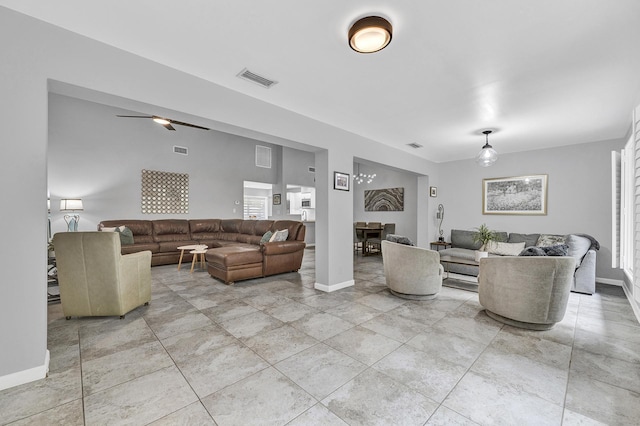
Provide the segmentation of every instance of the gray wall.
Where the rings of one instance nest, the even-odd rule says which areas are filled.
[[[622,280],[621,272],[611,268],[611,177],[610,154],[611,150],[620,150],[624,145],[625,140],[614,140],[512,154],[503,154],[495,164],[487,168],[478,167],[472,160],[440,163],[438,201],[445,206],[444,235],[448,240],[451,229],[473,229],[485,222],[492,229],[508,232],[565,234],[572,233],[584,233],[592,235],[599,241],[601,248],[597,255],[597,277]],[[484,178],[510,177],[533,174],[548,174],[548,212],[547,216],[482,215],[482,182]],[[499,152],[500,146],[494,146]]]
[[[116,108],[51,93],[49,103],[49,126],[48,179],[52,210],[52,229],[54,233],[66,230],[63,213],[59,212],[59,198],[83,198],[84,208],[78,230],[95,230],[100,220],[113,219],[202,218],[242,218],[243,181],[248,180],[268,183],[276,183],[282,147],[213,130],[205,131],[175,125],[177,131],[168,131],[150,120],[117,118],[116,114],[132,114]],[[140,178],[142,169],[189,174],[189,214],[181,215],[142,214],[140,206],[141,185]],[[255,144],[272,147],[272,169],[255,166]],[[188,147],[188,156],[173,153],[173,145]]]
[[[416,175],[393,170],[380,165],[364,164],[355,163],[352,176],[359,172],[370,175],[375,173],[376,176],[371,183],[365,182],[358,184],[352,180],[353,196],[353,207],[354,221],[392,223],[396,224],[396,234],[407,236],[415,242],[417,241],[417,214],[418,188]],[[388,211],[372,212],[364,210],[364,190],[395,188],[404,187],[404,211]],[[420,194],[423,198],[426,194]]]

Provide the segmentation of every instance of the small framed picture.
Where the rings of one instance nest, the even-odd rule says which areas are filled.
[[[281,203],[281,194],[273,194],[273,205],[280,205]]]
[[[437,197],[437,187],[434,186],[430,186],[430,197]]]
[[[350,189],[350,175],[346,173],[338,172],[334,172],[334,189],[338,190],[349,191]]]

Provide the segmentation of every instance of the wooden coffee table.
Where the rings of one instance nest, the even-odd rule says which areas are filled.
[[[180,270],[181,264],[185,250],[200,250],[207,249],[207,245],[187,245],[183,246],[180,246],[176,248],[181,251],[178,265],[177,267],[178,271]]]

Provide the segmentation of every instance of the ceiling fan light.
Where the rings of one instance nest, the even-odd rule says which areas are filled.
[[[382,50],[390,43],[392,36],[392,26],[386,19],[376,16],[368,16],[355,22],[350,29],[348,35],[350,47],[357,52],[362,53],[373,53]]]
[[[162,125],[166,125],[171,123],[170,121],[161,117],[153,117],[153,121],[157,123]]]

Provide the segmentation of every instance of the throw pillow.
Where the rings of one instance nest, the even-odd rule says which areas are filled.
[[[267,231],[262,237],[260,241],[260,243],[264,243],[269,242],[271,237],[272,237],[273,233],[271,231]]]
[[[275,232],[270,239],[269,242],[278,242],[285,241],[288,237],[288,229],[284,229],[286,230],[280,230]]]
[[[395,243],[407,245],[412,246],[414,246],[414,243],[407,237],[394,234],[388,234],[386,239],[391,242],[395,242]]]
[[[127,227],[126,226],[122,226],[118,228],[116,228],[116,232],[118,232],[120,237],[121,245],[129,245],[134,244],[134,239],[132,231]]]
[[[559,244],[557,245],[545,247],[541,247],[541,249],[545,252],[547,256],[567,256],[568,252],[568,246],[565,244]]]
[[[539,247],[531,246],[526,248],[521,252],[520,252],[519,256],[547,256],[547,255],[543,249]]]
[[[103,232],[115,232],[117,228],[115,227],[102,227],[101,230]]]
[[[580,266],[582,260],[585,255],[590,248],[592,244],[590,239],[576,235],[572,234],[567,236],[566,243],[568,246],[568,255],[574,257],[576,260],[576,265]]]
[[[536,246],[541,247],[545,247],[557,245],[565,243],[565,237],[561,235],[541,234],[537,241]]]
[[[517,256],[521,253],[525,246],[525,242],[509,243],[492,241],[486,244],[486,251],[493,254],[507,256]]]

